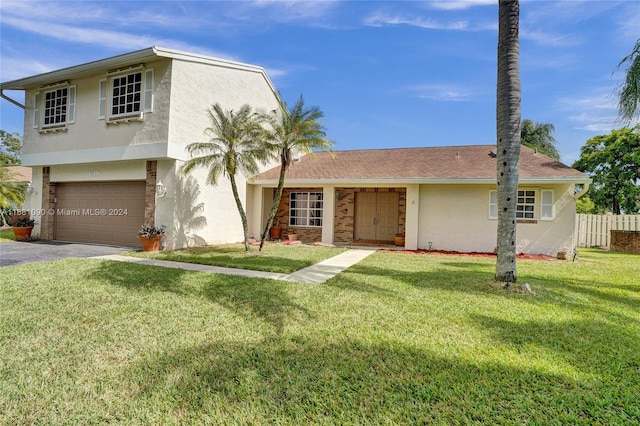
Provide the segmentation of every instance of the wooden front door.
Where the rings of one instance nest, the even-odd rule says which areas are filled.
[[[388,241],[393,241],[398,228],[398,210],[399,196],[397,192],[356,192],[355,219],[355,225],[354,240],[361,240]]]

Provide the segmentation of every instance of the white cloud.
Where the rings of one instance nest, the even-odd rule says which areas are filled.
[[[471,7],[480,6],[494,6],[497,2],[494,0],[469,0],[465,1],[445,0],[441,0],[439,1],[429,2],[429,6],[436,9],[447,10],[458,10],[467,9]]]
[[[440,22],[430,18],[414,17],[406,17],[395,15],[395,16],[383,13],[378,13],[368,17],[364,21],[365,26],[380,27],[390,25],[405,25],[418,27],[426,29],[447,30],[467,30],[469,26],[467,21]]]
[[[451,102],[468,101],[475,95],[471,89],[455,85],[447,84],[425,84],[421,85],[417,85],[406,88],[414,96],[421,99],[425,99],[441,101],[453,101]]]
[[[522,39],[530,40],[542,46],[555,47],[570,47],[582,44],[582,40],[575,36],[569,35],[561,35],[544,32],[539,30],[531,31],[526,28],[520,28],[520,35]]]

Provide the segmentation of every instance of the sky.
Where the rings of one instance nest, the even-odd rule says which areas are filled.
[[[4,82],[154,46],[158,46],[263,66],[284,100],[291,105],[303,94],[306,106],[317,106],[325,114],[322,121],[337,150],[380,148],[496,144],[496,105],[498,1],[265,1],[16,1],[0,1],[0,81]],[[562,162],[570,165],[580,156],[580,148],[590,138],[624,126],[618,119],[616,88],[624,81],[625,69],[617,67],[640,37],[640,1],[520,0],[520,63],[522,98],[522,118],[553,125]],[[23,111],[5,100],[0,100],[0,130],[23,133]],[[24,93],[9,91],[4,94],[22,102]]]

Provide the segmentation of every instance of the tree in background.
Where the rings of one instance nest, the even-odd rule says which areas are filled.
[[[496,281],[505,282],[505,288],[517,280],[516,265],[516,208],[519,173],[521,109],[521,96],[519,62],[519,0],[499,0],[499,19],[497,77],[497,177],[498,213],[497,236],[497,256],[495,277]]]
[[[618,108],[620,117],[625,123],[630,123],[636,115],[640,115],[640,39],[638,39],[632,53],[627,56],[617,65],[619,69],[624,63],[630,64],[626,70],[626,75],[625,82],[619,86],[618,94],[619,100]]]
[[[633,129],[625,128],[614,130],[609,134],[596,136],[588,140],[582,148],[580,157],[572,166],[578,170],[589,173],[593,180],[590,189],[590,197],[597,209],[608,211],[618,214],[625,213],[629,214],[640,213],[640,125]]]
[[[22,142],[22,138],[20,134],[16,132],[14,133],[10,133],[0,129],[0,167],[5,166],[12,166],[21,165]]]
[[[13,206],[18,206],[23,203],[25,195],[25,190],[24,186],[15,181],[15,176],[7,169],[3,167],[0,167],[0,225],[7,223],[8,219],[6,215],[7,211]]]
[[[536,150],[550,157],[559,161],[560,159],[560,155],[555,145],[556,141],[552,134],[555,130],[553,124],[535,122],[529,119],[524,119],[521,124],[521,143],[528,147]]]
[[[324,115],[318,107],[305,108],[302,94],[296,103],[290,110],[282,100],[279,110],[275,110],[264,118],[270,126],[267,138],[270,154],[275,158],[280,158],[280,171],[278,184],[271,208],[267,218],[264,230],[261,235],[260,249],[261,251],[268,234],[278,208],[284,187],[285,173],[292,163],[294,155],[311,153],[315,150],[330,150],[334,143],[326,137],[325,129],[319,121]]]
[[[249,105],[244,105],[236,112],[224,109],[217,103],[209,109],[209,118],[212,125],[205,130],[205,134],[211,138],[206,142],[198,142],[190,144],[186,148],[191,157],[181,168],[182,172],[186,174],[199,167],[208,169],[207,183],[214,186],[218,183],[221,173],[229,178],[233,194],[241,219],[244,235],[244,243],[245,251],[249,251],[249,241],[247,217],[237,189],[236,177],[239,172],[249,176],[259,172],[258,163],[267,159],[267,155],[263,144],[264,136],[264,129],[258,116],[254,113]]]

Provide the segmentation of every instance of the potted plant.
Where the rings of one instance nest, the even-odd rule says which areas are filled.
[[[31,238],[31,233],[36,222],[32,219],[28,218],[19,218],[10,223],[16,240],[23,240]]]
[[[166,226],[162,225],[158,227],[151,225],[142,225],[138,233],[140,239],[142,244],[143,251],[159,251],[160,244],[161,240],[165,233]]]
[[[298,236],[296,232],[294,231],[292,231],[288,233],[288,240],[291,241],[296,241],[298,240]]]
[[[271,240],[278,240],[281,238],[282,232],[282,227],[279,226],[279,219],[275,218],[269,232]]]

